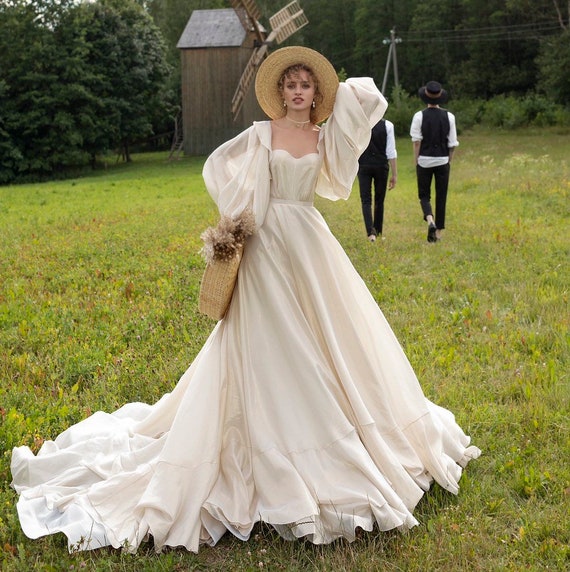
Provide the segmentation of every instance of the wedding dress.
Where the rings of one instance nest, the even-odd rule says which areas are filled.
[[[287,539],[306,537],[314,543],[328,543],[339,537],[354,539],[356,529],[406,529],[418,524],[411,511],[434,480],[451,493],[456,493],[463,465],[480,454],[457,424],[452,413],[430,402],[424,395],[406,356],[371,294],[312,202],[316,192],[333,199],[348,197],[356,172],[358,155],[368,144],[370,126],[378,122],[386,103],[369,80],[354,79],[340,85],[333,114],[320,133],[319,152],[296,158],[281,149],[271,149],[271,123],[261,121],[213,153],[204,167],[205,184],[223,213],[234,214],[250,204],[255,213],[259,229],[248,241],[229,313],[221,320],[175,388],[153,405],[131,403],[110,414],[99,412],[62,432],[54,441],[46,441],[36,456],[26,447],[15,448],[12,457],[13,486],[19,494],[18,511],[23,531],[32,538],[60,531],[67,535],[70,549],[91,549],[109,545],[134,550],[150,536],[156,547],[181,546],[196,552],[202,543],[214,544],[228,531],[246,541],[257,521],[268,523]]]

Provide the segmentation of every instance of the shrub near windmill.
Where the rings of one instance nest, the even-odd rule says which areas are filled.
[[[232,1],[232,9],[194,10],[177,45],[181,51],[183,147],[185,155],[206,155],[219,145],[251,125],[252,121],[264,119],[265,116],[258,105],[251,87],[257,68],[266,56],[271,45],[282,42],[308,23],[307,18],[297,2],[292,2],[269,18],[271,30],[269,35],[260,23],[261,12],[254,1]]]

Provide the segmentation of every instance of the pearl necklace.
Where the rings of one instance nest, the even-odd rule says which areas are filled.
[[[286,115],[285,118],[286,119],[295,125],[295,127],[300,128],[301,128],[305,125],[309,124],[310,123],[310,119],[305,121],[297,121],[290,118]]]

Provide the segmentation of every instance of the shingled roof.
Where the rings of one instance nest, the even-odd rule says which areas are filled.
[[[241,46],[244,40],[246,33],[234,9],[213,9],[209,10],[194,10],[177,44],[177,48],[233,47],[237,47]]]

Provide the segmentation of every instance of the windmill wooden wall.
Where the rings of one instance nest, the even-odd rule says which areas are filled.
[[[218,146],[251,125],[254,120],[267,119],[257,103],[252,85],[247,95],[242,108],[235,121],[231,112],[232,98],[242,73],[251,55],[254,44],[254,34],[246,32],[233,9],[219,9],[215,10],[194,10],[177,45],[181,52],[182,113],[184,136],[184,155],[207,155]]]

